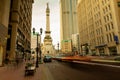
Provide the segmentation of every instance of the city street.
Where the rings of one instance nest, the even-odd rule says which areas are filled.
[[[120,0],[0,0],[0,80],[120,80],[120,23],[119,25],[120,19]]]
[[[22,63],[18,66],[14,66],[10,65],[5,67],[1,67],[0,70],[0,80],[89,80],[87,79],[92,80],[116,80],[120,79],[119,73],[120,75],[120,71],[119,67],[117,70],[117,68],[115,69],[111,67],[105,67],[91,66],[83,64],[84,65],[80,64],[77,64],[73,63],[75,64],[61,62],[55,61],[50,62],[52,63],[47,63],[39,64],[39,68],[36,69],[36,73],[33,75],[28,76],[24,76],[24,69],[25,65],[24,64],[26,63]]]
[[[48,67],[48,68],[52,74],[54,78],[54,80],[116,80],[120,79],[119,73],[120,75],[120,69],[114,69],[110,67],[106,67],[96,66],[93,65],[93,66],[78,64],[67,63],[65,62],[66,63],[62,62],[58,62],[54,61],[51,63],[46,63],[45,66]]]

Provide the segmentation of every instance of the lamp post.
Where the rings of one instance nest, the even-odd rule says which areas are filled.
[[[39,67],[38,62],[38,55],[39,49],[38,44],[39,46],[38,41],[38,39],[39,33],[36,34],[37,38],[37,42],[36,51],[36,67]],[[33,28],[33,36],[35,33],[35,28]],[[40,28],[40,36],[42,33],[42,28]],[[40,47],[40,57],[41,55],[41,45]]]
[[[41,48],[41,44],[40,45],[40,63],[42,63],[42,59],[41,61],[42,57],[42,53]],[[40,44],[41,42],[41,38],[42,32],[43,31],[41,27],[40,30]]]
[[[57,45],[58,47],[58,54],[59,52],[59,41]]]

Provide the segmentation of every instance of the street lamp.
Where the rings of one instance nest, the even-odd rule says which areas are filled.
[[[58,54],[59,52],[59,41],[57,45],[58,47]]]
[[[35,28],[33,28],[33,35],[36,35],[37,37],[37,41],[36,54],[36,67],[39,67],[38,62],[38,53],[39,49],[38,44],[39,46],[38,41],[38,39],[39,33],[35,34]],[[40,36],[42,33],[42,28],[40,28]],[[41,56],[41,45],[40,47],[40,58]]]
[[[40,63],[42,63],[42,59],[41,61],[42,57],[42,53],[41,48],[41,44],[40,45]],[[43,31],[41,27],[40,30],[40,44],[41,42],[41,38],[42,32]]]

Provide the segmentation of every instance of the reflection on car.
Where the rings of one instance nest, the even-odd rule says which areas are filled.
[[[52,62],[52,57],[47,55],[48,56],[44,56],[43,61],[46,62]]]

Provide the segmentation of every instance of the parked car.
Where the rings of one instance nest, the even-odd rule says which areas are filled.
[[[52,62],[52,57],[48,55],[46,55],[45,57],[44,55],[43,61],[46,62]]]

